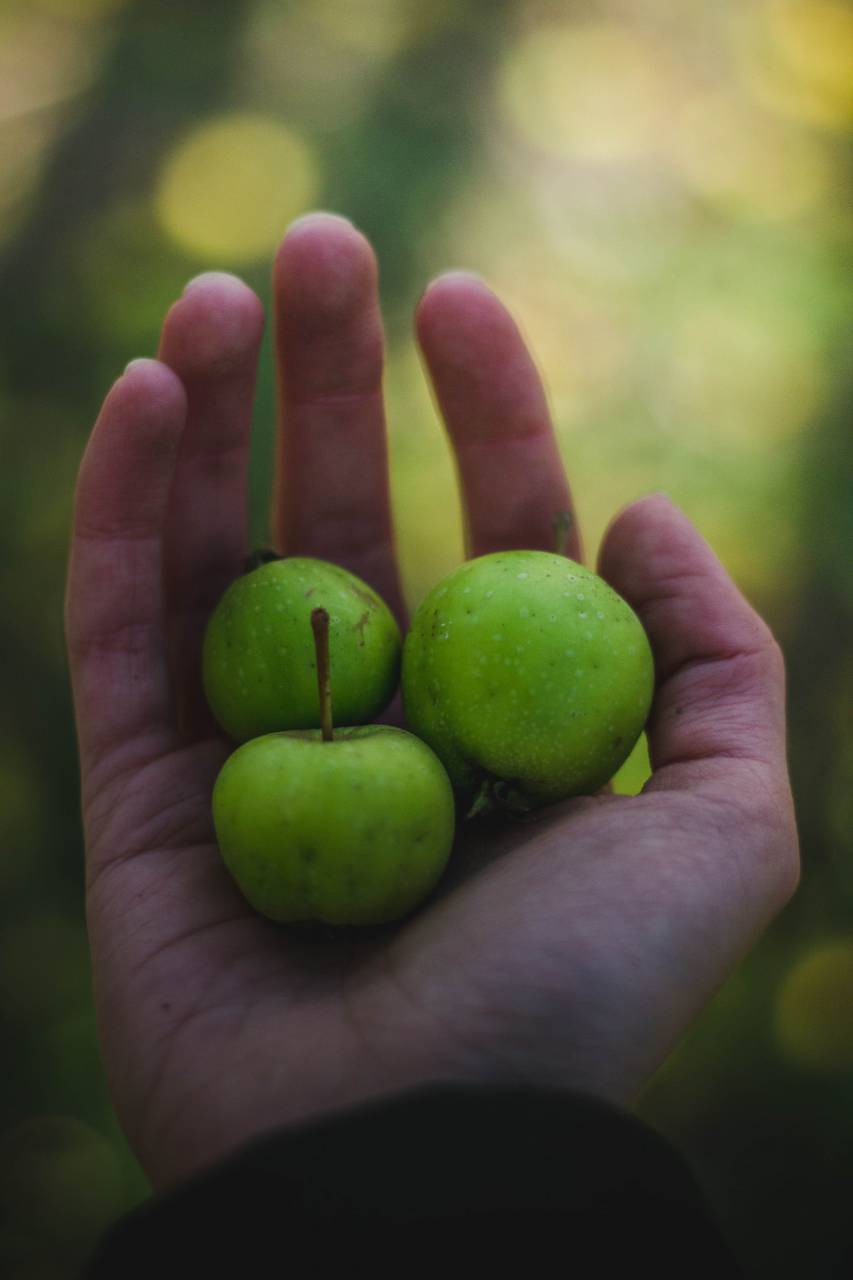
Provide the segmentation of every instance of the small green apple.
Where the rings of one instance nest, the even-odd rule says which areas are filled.
[[[331,687],[329,611],[319,606],[311,611],[320,730],[281,732],[261,736],[240,746],[224,763],[213,789],[213,818],[222,858],[246,898],[259,912],[276,921],[358,925],[385,923],[403,916],[420,903],[440,879],[451,850],[456,822],[453,789],[440,761],[425,743],[402,729],[373,725],[334,729]]]
[[[274,921],[361,925],[389,922],[412,911],[436,885],[448,861],[454,834],[454,795],[444,768],[427,745],[408,732],[387,726],[370,725],[336,730],[332,741],[324,741],[319,730],[273,733],[243,744],[227,759],[216,781],[213,797],[214,823],[223,860],[246,898],[256,910]]]
[[[462,564],[432,590],[416,612],[403,650],[402,687],[407,721],[411,729],[435,749],[457,790],[479,807],[499,805],[521,810],[575,795],[591,793],[608,781],[627,757],[646,723],[653,692],[653,659],[643,627],[631,608],[598,576],[562,555],[522,550],[485,555]]]
[[[237,742],[275,731],[319,726],[316,663],[309,622],[313,608],[323,606],[330,615],[330,646],[335,675],[336,716],[339,724],[352,725],[373,720],[389,702],[398,684],[401,640],[398,625],[382,598],[358,577],[339,566],[312,557],[273,558],[234,581],[223,594],[208,623],[203,643],[202,672],[206,698],[219,724]]]

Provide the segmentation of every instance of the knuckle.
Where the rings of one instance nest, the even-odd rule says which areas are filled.
[[[756,617],[756,628],[754,636],[748,645],[744,645],[739,653],[732,655],[734,668],[743,679],[745,684],[755,686],[762,690],[775,689],[785,686],[785,664],[784,655],[780,645],[770,629],[764,621]]]

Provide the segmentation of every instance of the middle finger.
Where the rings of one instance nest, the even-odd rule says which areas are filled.
[[[274,273],[277,363],[281,409],[273,519],[275,537],[283,553],[315,556],[342,565],[368,582],[384,599],[402,624],[405,611],[394,546],[382,386],[383,336],[378,298],[376,261],[368,241],[344,218],[319,212],[298,220],[288,231],[277,256]]]

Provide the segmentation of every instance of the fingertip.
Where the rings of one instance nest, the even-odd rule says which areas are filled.
[[[299,306],[303,321],[306,314],[316,314],[320,321],[331,315],[356,309],[362,305],[366,295],[375,292],[378,278],[378,265],[375,253],[367,237],[348,220],[340,215],[324,211],[318,211],[303,216],[290,225],[277,251],[273,273],[277,296],[289,307]]]
[[[482,276],[475,272],[465,269],[451,269],[440,273],[432,278],[426,286],[421,296],[418,309],[444,295],[452,297],[458,295],[460,290],[465,291],[472,289],[484,290],[494,296]]]
[[[292,220],[285,231],[285,237],[291,237],[306,231],[324,228],[328,231],[340,230],[346,232],[356,230],[353,222],[344,215],[330,210],[312,210]]]
[[[683,515],[681,510],[669,495],[664,490],[653,490],[627,503],[612,517],[608,529],[658,511],[662,513],[677,512]]]
[[[417,339],[434,380],[441,382],[451,395],[469,394],[472,388],[480,387],[479,398],[486,396],[492,406],[498,394],[509,399],[504,408],[517,419],[516,404],[519,394],[528,401],[530,388],[535,385],[536,414],[539,419],[544,412],[540,377],[518,324],[506,306],[481,278],[469,272],[453,271],[440,275],[429,285],[416,310],[415,323]]]
[[[671,670],[680,660],[672,657],[684,649],[709,655],[730,653],[762,645],[769,630],[736,585],[720,559],[689,517],[665,493],[655,492],[634,501],[617,514],[606,531],[600,548],[598,572],[642,617],[663,671]]]
[[[150,358],[135,358],[128,363],[123,373],[110,390],[105,402],[105,406],[115,407],[119,401],[125,412],[135,412],[143,409],[149,414],[153,411],[166,415],[183,415],[186,409],[186,393],[182,381],[170,367],[158,359]]]
[[[517,547],[554,548],[553,513],[572,509],[569,489],[552,426],[543,382],[521,330],[507,308],[481,277],[469,271],[445,271],[430,282],[415,310],[415,328],[425,367],[449,437],[459,474],[468,554],[475,555]],[[580,538],[573,524],[567,542],[567,554],[580,557]]]
[[[611,520],[604,533],[599,554],[598,572],[613,585],[628,578],[638,586],[638,572],[644,579],[647,574],[657,582],[664,567],[662,562],[678,561],[690,552],[690,547],[701,548],[716,562],[716,557],[683,511],[663,491],[654,491],[624,506]]]
[[[181,297],[173,305],[165,319],[160,347],[161,358],[186,378],[215,375],[224,376],[243,369],[247,357],[259,347],[264,329],[264,311],[260,300],[253,290],[238,277],[224,272],[206,272],[188,282]]]
[[[186,425],[187,397],[182,381],[168,366],[155,359],[138,359],[131,362],[109,390],[83,453],[77,480],[75,504],[77,530],[115,533],[125,528],[155,529],[160,518],[160,501],[170,485],[175,460]]]
[[[482,277],[471,271],[456,269],[440,273],[428,283],[415,309],[415,326],[420,340],[428,342],[433,338],[439,338],[445,329],[462,325],[467,328],[482,323],[483,313],[490,309],[507,315],[506,309]]]
[[[211,270],[199,274],[188,281],[183,290],[182,294],[183,298],[198,291],[223,290],[229,293],[252,292],[246,284],[237,276],[232,273],[215,270]]]

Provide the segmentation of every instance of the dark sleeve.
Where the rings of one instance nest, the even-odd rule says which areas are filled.
[[[82,1280],[205,1274],[208,1267],[228,1268],[241,1277],[295,1274],[341,1276],[355,1266],[373,1276],[397,1277],[421,1268],[467,1266],[484,1275],[490,1268],[523,1267],[521,1275],[616,1275],[648,1264],[653,1276],[721,1280],[742,1276],[682,1158],[649,1128],[630,1115],[593,1099],[563,1092],[443,1087],[406,1094],[263,1139],[218,1167],[136,1209],[109,1232]]]

